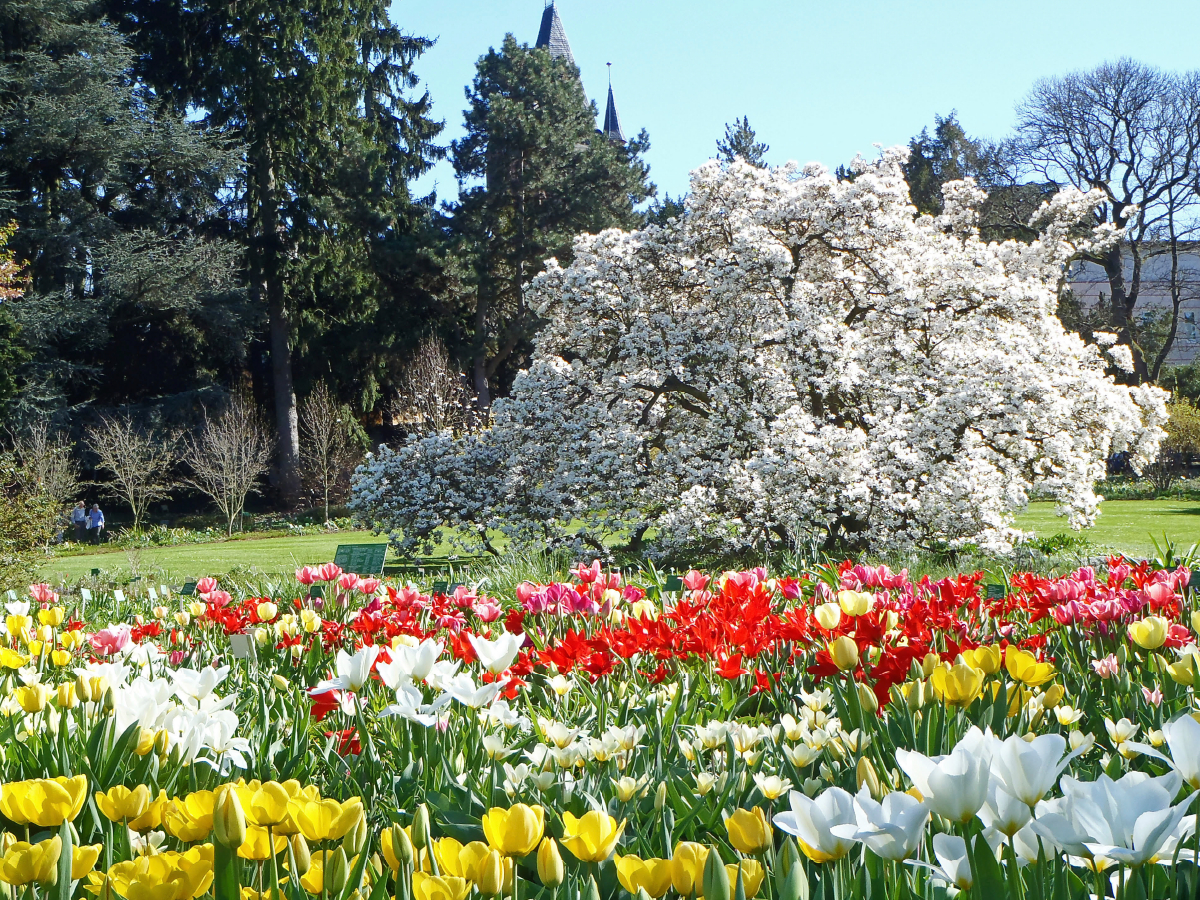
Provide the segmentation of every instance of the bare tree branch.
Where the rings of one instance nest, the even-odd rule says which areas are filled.
[[[227,521],[228,534],[232,534],[234,523],[239,520],[249,493],[257,492],[260,479],[267,471],[272,453],[272,435],[252,399],[240,392],[233,395],[221,413],[214,419],[208,418],[198,436],[189,441],[185,459],[193,474],[183,481],[212,499]]]
[[[178,435],[136,425],[128,413],[120,416],[102,416],[100,423],[88,430],[89,448],[99,456],[99,468],[109,471],[114,477],[108,488],[130,507],[134,516],[133,528],[138,531],[150,502],[168,497],[174,482],[170,474],[177,461]]]

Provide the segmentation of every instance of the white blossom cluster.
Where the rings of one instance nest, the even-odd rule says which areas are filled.
[[[475,437],[432,436],[373,454],[355,477],[355,506],[411,548],[438,538],[447,526],[462,539],[495,528],[526,539],[653,530],[660,547],[731,550],[817,535],[875,549],[975,543],[993,551],[1007,549],[1016,534],[1009,525],[1033,489],[1055,497],[1075,528],[1093,521],[1100,500],[1094,489],[1110,452],[1129,450],[1135,468],[1156,457],[1166,414],[1162,390],[1115,385],[1097,348],[1064,330],[1054,311],[1067,263],[1085,249],[1118,239],[1111,229],[1080,235],[1079,225],[1101,197],[1066,189],[1045,204],[1033,221],[1042,235],[1033,243],[980,241],[975,222],[983,193],[968,181],[946,185],[944,214],[916,216],[902,171],[906,150],[896,147],[872,163],[856,160],[853,180],[840,180],[822,166],[762,168],[710,163],[694,172],[686,214],[666,226],[580,236],[570,267],[554,262],[529,286],[528,299],[546,320],[529,369],[516,378],[511,397],[495,404],[493,428]]]

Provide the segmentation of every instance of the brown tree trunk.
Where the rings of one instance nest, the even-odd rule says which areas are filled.
[[[293,507],[301,496],[298,412],[291,362],[291,328],[284,291],[274,165],[269,139],[265,138],[265,126],[260,115],[256,120],[261,129],[256,136],[254,152],[257,209],[253,210],[257,225],[253,238],[256,244],[257,286],[260,302],[265,302],[268,315],[268,331],[276,422],[276,452],[278,471],[277,487],[285,503]]]
[[[488,381],[488,361],[486,352],[488,303],[485,290],[481,287],[476,291],[477,301],[475,317],[475,349],[473,359],[473,379],[477,407],[482,414],[486,414],[490,407],[490,391]]]
[[[1123,244],[1117,244],[1106,252],[1101,260],[1110,289],[1110,303],[1114,326],[1117,331],[1118,343],[1128,345],[1131,350],[1134,366],[1134,377],[1139,384],[1149,378],[1149,369],[1144,354],[1134,337],[1131,320],[1133,311],[1136,304],[1140,277],[1140,266],[1134,266],[1138,269],[1135,273],[1132,289],[1127,285],[1124,268]]]

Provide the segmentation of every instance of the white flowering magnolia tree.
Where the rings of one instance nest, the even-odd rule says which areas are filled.
[[[547,321],[530,366],[494,410],[494,426],[480,435],[429,437],[372,455],[355,478],[356,507],[409,548],[427,544],[448,526],[458,538],[482,542],[497,529],[520,538],[595,538],[620,532],[637,542],[651,529],[659,547],[734,550],[812,537],[874,549],[974,543],[996,550],[1011,544],[1011,518],[1034,490],[1054,496],[1075,527],[1092,521],[1100,499],[1094,491],[1110,452],[1128,450],[1135,466],[1155,457],[1166,417],[1163,391],[1115,385],[1098,350],[1065,331],[1054,313],[1067,262],[1087,246],[1117,239],[1113,231],[1079,232],[1098,196],[1063,190],[1036,217],[1042,237],[1032,243],[983,243],[974,226],[982,193],[967,181],[946,185],[944,215],[916,216],[900,166],[906,151],[895,148],[873,163],[857,161],[855,179],[840,181],[824,167],[763,169],[711,163],[694,172],[686,215],[668,226],[579,237],[573,263],[564,270],[552,260],[527,295]]]

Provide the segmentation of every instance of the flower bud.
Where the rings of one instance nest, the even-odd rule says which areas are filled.
[[[244,812],[237,794],[232,785],[223,785],[216,790],[213,821],[213,836],[215,841],[230,849],[238,849],[246,840],[246,824]]]
[[[600,900],[600,894],[597,882],[596,882],[594,877],[589,877],[588,884],[586,890],[582,895],[582,900]]]
[[[325,890],[332,896],[339,896],[345,887],[348,879],[348,861],[344,849],[340,846],[333,851],[326,853],[323,874]]]
[[[277,690],[284,691],[289,690],[291,686],[289,681],[280,674],[272,674],[272,681]]]
[[[365,815],[360,815],[356,823],[346,833],[343,838],[342,845],[348,856],[354,856],[360,853],[365,845],[368,835],[367,821]]]
[[[800,862],[800,852],[794,838],[789,835],[784,841],[777,859],[777,868],[780,876],[786,878],[790,872],[793,866]]]
[[[551,837],[545,837],[542,841],[537,854],[537,872],[544,887],[555,888],[562,884],[565,876],[564,865],[555,840]]]
[[[407,832],[399,824],[393,824],[391,830],[393,851],[396,857],[403,865],[411,867],[415,856],[415,850]]]
[[[702,879],[703,893],[704,900],[729,900],[730,894],[730,885],[727,871],[716,847],[711,846],[705,860]]]
[[[57,686],[57,694],[56,701],[60,709],[66,709],[75,708],[80,703],[77,694],[77,685],[73,682],[64,682]]]
[[[654,805],[656,812],[661,812],[665,807],[667,799],[667,786],[665,781],[661,782],[656,790]]]
[[[115,707],[115,701],[113,689],[110,685],[103,693],[102,707],[105,713],[112,713]]]
[[[864,712],[870,714],[875,713],[878,708],[878,701],[874,692],[864,683],[859,682],[857,686],[857,692],[860,705]]]
[[[476,883],[480,893],[486,896],[495,896],[501,892],[503,884],[503,867],[500,854],[493,850],[489,850],[484,858],[480,861],[478,879]]]
[[[861,789],[865,784],[871,796],[878,800],[882,799],[885,793],[875,768],[869,758],[865,756],[860,758],[856,770],[856,779],[858,788]]]
[[[301,833],[297,832],[290,837],[291,852],[296,864],[296,877],[303,877],[311,867],[311,852],[307,842]]]
[[[429,825],[429,815],[427,806],[423,803],[418,806],[415,814],[411,830],[412,832],[411,842],[416,851],[424,850],[428,843]]]

